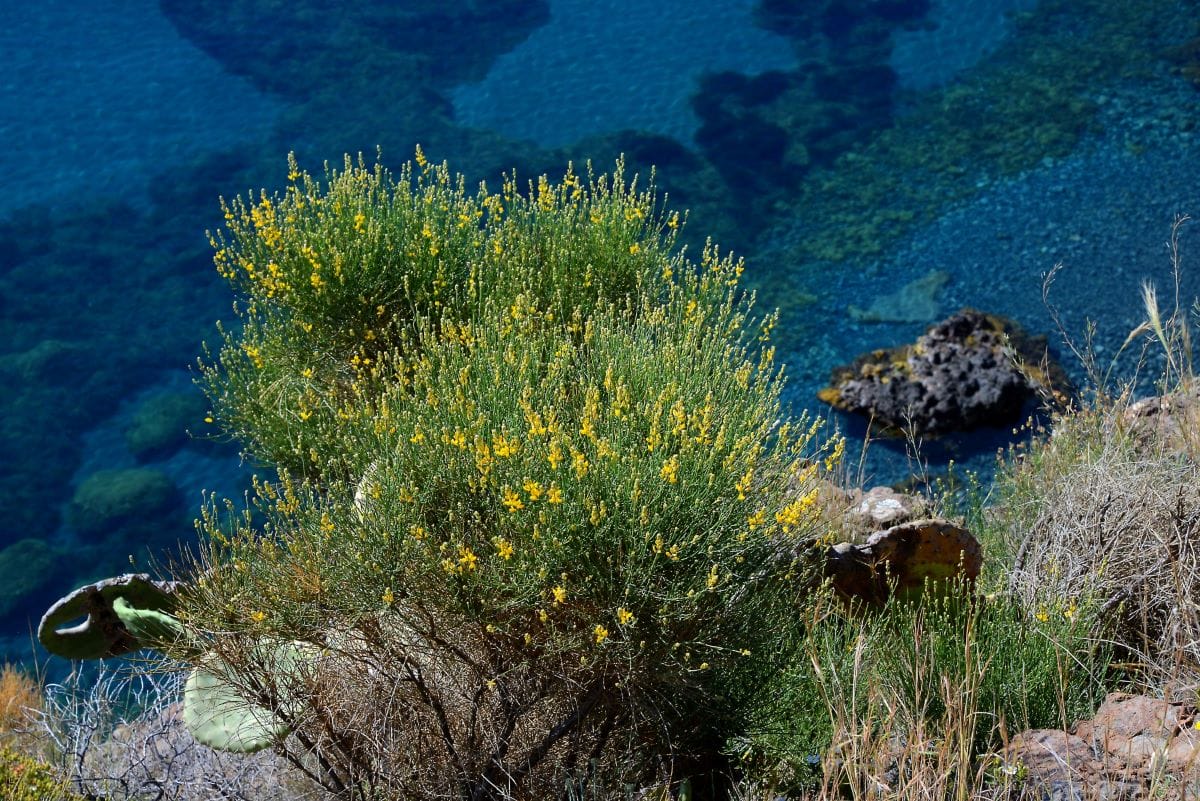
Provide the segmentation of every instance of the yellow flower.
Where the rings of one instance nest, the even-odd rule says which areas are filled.
[[[540,622],[545,623],[548,621],[548,614],[545,609],[538,609],[538,617]]]
[[[750,490],[753,472],[753,469],[747,471],[735,485],[738,495],[738,500],[742,501],[746,500],[746,493]]]
[[[710,569],[706,582],[707,589],[711,590],[715,588],[719,581],[718,565],[714,562]]]
[[[577,478],[582,478],[588,473],[590,466],[585,454],[571,447],[571,458],[572,466]]]
[[[780,524],[785,534],[789,532],[802,521],[806,513],[815,506],[816,498],[816,491],[815,488],[778,511],[775,516],[776,521]]]
[[[409,528],[409,534],[418,541],[423,540],[427,537],[427,531],[422,525],[412,524]]]
[[[264,363],[259,349],[255,346],[247,344],[243,344],[242,349],[253,364],[255,368],[261,369]]]
[[[545,491],[542,485],[538,482],[530,479],[525,479],[523,486],[524,491],[528,494],[531,501],[536,502],[541,498]]]
[[[458,568],[459,572],[475,571],[478,558],[469,547],[463,546],[459,546]]]
[[[636,622],[636,618],[634,614],[624,607],[619,607],[616,614],[618,622],[621,626],[630,625]]]
[[[548,451],[546,457],[552,468],[556,469],[563,459],[563,454],[558,440],[552,440],[549,445]]]
[[[506,561],[510,559],[514,553],[514,548],[505,538],[497,538],[494,542],[496,548],[499,556]]]
[[[366,218],[363,213],[360,212],[354,215],[354,228],[356,232],[361,233],[365,230],[365,224]]]
[[[563,501],[563,496],[561,490],[552,484],[547,493],[547,502],[553,504],[561,504]]]
[[[638,243],[634,243],[629,246],[629,254],[636,254],[640,251],[640,247]]]
[[[678,478],[679,464],[678,456],[674,455],[669,459],[664,461],[660,470],[659,474],[662,479],[668,483],[673,484],[677,483]]]
[[[381,598],[384,604],[390,606],[394,601],[394,594],[390,587],[384,591]]]
[[[250,615],[251,620],[254,622],[259,623],[266,619],[266,615],[264,612],[257,610],[253,610]]]
[[[600,624],[597,624],[594,628],[594,638],[596,643],[599,644],[609,637],[609,632],[607,628]]]
[[[514,439],[510,440],[502,434],[495,436],[492,445],[492,452],[496,458],[506,458],[515,454],[519,446],[519,442]]]
[[[503,489],[502,505],[510,512],[515,512],[524,508],[524,504],[519,495],[506,485]]]
[[[554,604],[557,605],[565,602],[568,594],[566,588],[561,585],[557,585],[551,590],[554,600]]]

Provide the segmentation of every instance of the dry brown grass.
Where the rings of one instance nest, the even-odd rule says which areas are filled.
[[[1005,536],[1012,563],[1008,581],[1009,590],[1032,605],[1054,597],[1065,610],[1080,598],[1097,597],[1104,611],[1097,636],[1111,636],[1122,650],[1129,667],[1153,688],[1169,683],[1178,691],[1200,687],[1200,466],[1185,455],[1146,438],[1143,431],[1135,431],[1124,413],[1127,404],[1117,401],[1058,420],[1053,437],[1032,449],[1004,478],[1002,500],[993,509],[997,529]]]
[[[4,664],[0,669],[0,746],[15,747],[25,750],[30,743],[29,731],[37,714],[42,708],[42,692],[40,683],[26,671],[16,665]]]

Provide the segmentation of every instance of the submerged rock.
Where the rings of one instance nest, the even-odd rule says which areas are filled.
[[[36,606],[42,602],[42,597],[49,587],[59,578],[63,566],[64,556],[43,540],[28,538],[18,541],[0,550],[0,617],[7,618],[23,606]]]
[[[950,273],[936,270],[907,284],[894,293],[876,297],[866,310],[851,304],[847,310],[851,318],[859,322],[928,323],[937,318],[940,309],[939,296],[943,287],[950,281]]]
[[[150,397],[139,406],[125,432],[126,443],[131,453],[140,461],[162,458],[170,455],[189,442],[189,429],[197,429],[201,424],[206,410],[206,400],[197,392],[165,392]]]
[[[1044,337],[1029,337],[1013,321],[967,308],[931,328],[913,344],[873,351],[833,371],[830,385],[819,392],[817,397],[838,409],[867,416],[886,434],[898,434],[910,429],[920,437],[1013,423],[1035,392],[1060,393],[1069,385],[1060,367],[1050,359]]]
[[[87,477],[76,491],[67,511],[68,522],[79,533],[91,535],[110,534],[131,522],[150,521],[166,515],[180,507],[182,498],[179,489],[167,475],[157,470],[146,468],[100,470]]]

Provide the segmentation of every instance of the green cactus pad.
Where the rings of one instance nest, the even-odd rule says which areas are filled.
[[[189,731],[198,742],[214,749],[242,753],[252,753],[269,747],[287,735],[290,730],[287,725],[277,720],[271,712],[241,697],[232,686],[205,670],[197,667],[189,674],[184,691],[184,722]]]
[[[214,749],[240,753],[252,753],[274,745],[290,733],[290,727],[269,710],[245,697],[233,686],[201,666],[192,671],[185,685],[183,710],[185,726],[197,741]],[[311,664],[316,655],[314,648],[301,642],[263,642],[260,656],[270,666],[269,673],[279,678],[281,684],[277,701],[293,715],[298,701],[292,696],[289,685],[303,676],[301,671]],[[215,671],[221,672],[225,666],[215,656],[209,661]]]
[[[138,640],[142,647],[159,647],[163,645],[171,645],[186,637],[186,629],[176,617],[153,609],[142,609],[132,606],[125,597],[119,596],[113,600],[112,609],[128,632]]]
[[[132,609],[165,613],[173,611],[176,605],[175,592],[178,585],[174,582],[155,581],[145,574],[125,574],[81,587],[58,601],[49,608],[39,624],[38,637],[42,645],[53,654],[70,659],[93,659],[117,656],[138,650],[147,644],[128,628],[114,609],[114,602],[120,597]],[[80,618],[84,619],[75,625],[66,626]]]

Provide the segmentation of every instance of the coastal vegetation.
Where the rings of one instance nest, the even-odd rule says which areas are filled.
[[[419,151],[397,174],[355,158],[314,178],[290,161],[286,190],[224,202],[224,226],[211,235],[218,272],[234,289],[236,318],[199,364],[213,430],[236,439],[263,470],[245,504],[213,499],[200,514],[201,551],[171,571],[182,584],[125,596],[114,583],[79,597],[92,615],[104,597],[126,650],[145,645],[163,653],[149,675],[189,670],[187,680],[143,684],[119,714],[120,685],[75,680],[51,689],[44,705],[16,677],[0,686],[27,714],[2,724],[17,748],[60,767],[55,779],[95,798],[142,798],[156,781],[180,798],[277,796],[325,798],[998,798],[1043,790],[1007,748],[1017,731],[1062,729],[1091,714],[1116,687],[1191,702],[1200,669],[1193,605],[1196,472],[1190,428],[1147,425],[1128,395],[1097,386],[1003,458],[994,487],[952,473],[925,494],[936,515],[962,520],[983,544],[985,571],[976,581],[952,579],[874,606],[839,596],[823,579],[823,556],[847,529],[836,491],[854,474],[840,436],[781,402],[785,379],[770,341],[776,317],[740,287],[742,263],[710,243],[694,255],[677,244],[684,218],[618,165],[608,176],[593,171],[473,188]],[[1164,315],[1146,292],[1148,324],[1130,339],[1158,341],[1172,366],[1161,402],[1185,410],[1190,384],[1186,309]],[[174,736],[177,759],[120,745]],[[205,766],[195,784],[169,784],[162,772]],[[94,657],[116,652],[111,641],[88,640]],[[230,750],[218,762],[194,740]],[[1182,778],[1159,770],[1151,790]]]

